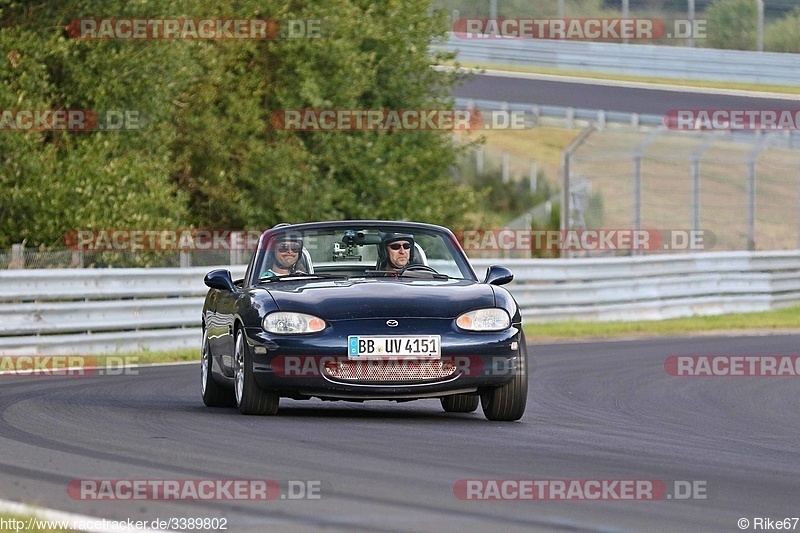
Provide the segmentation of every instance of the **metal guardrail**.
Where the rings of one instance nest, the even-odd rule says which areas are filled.
[[[164,350],[200,346],[199,328],[204,297],[207,291],[202,278],[212,267],[193,268],[9,270],[0,272],[0,354],[15,355],[82,353],[109,353],[142,350]],[[230,267],[234,277],[242,276],[246,267],[241,265]]]
[[[478,63],[483,66],[509,66],[546,67],[570,70],[664,78],[790,85],[796,85],[800,68],[800,54],[709,49],[650,45],[541,40],[537,39],[462,39],[451,33],[449,41],[439,48],[451,52],[458,52],[458,59],[463,62]]]
[[[455,99],[455,109],[478,109],[484,111],[523,111],[524,126],[530,128],[544,125],[543,121],[547,119],[555,121],[569,129],[582,128],[591,123],[596,124],[601,131],[608,124],[614,124],[634,127],[665,128],[665,120],[663,115],[645,114],[632,113],[560,106],[530,104],[481,99],[472,99],[459,97]]]
[[[783,252],[733,252],[678,255],[576,259],[476,259],[471,262],[480,276],[490,264],[504,264],[515,272],[515,281],[508,286],[521,306],[526,321],[659,319],[682,316],[768,310],[800,303],[800,251]],[[115,353],[145,349],[154,350],[199,347],[202,302],[207,289],[201,281],[208,267],[177,269],[18,270],[0,272],[0,355]],[[234,277],[243,275],[244,266],[233,267]]]
[[[514,259],[503,261],[515,274],[515,282],[509,287],[519,303],[526,320],[548,321],[569,320],[654,320],[695,315],[711,315],[735,312],[763,311],[800,304],[800,251],[783,252],[729,252],[659,256],[539,260],[535,261]]]

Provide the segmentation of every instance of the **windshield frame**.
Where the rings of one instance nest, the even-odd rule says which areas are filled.
[[[460,273],[460,277],[449,277],[449,279],[463,279],[477,282],[478,278],[460,244],[452,232],[446,228],[430,224],[396,221],[354,220],[350,221],[337,221],[295,224],[282,224],[264,232],[259,240],[258,247],[253,253],[245,275],[245,285],[252,286],[265,282],[259,275],[277,238],[287,233],[309,235],[316,231],[326,234],[334,233],[342,233],[346,230],[368,230],[371,236],[378,232],[407,233],[414,235],[426,235],[439,238],[446,248]],[[375,270],[375,265],[370,261],[366,261],[364,270]],[[319,271],[314,273],[339,275],[336,271]],[[366,277],[366,273],[359,276],[347,276],[350,277]],[[440,279],[444,276],[432,278]]]

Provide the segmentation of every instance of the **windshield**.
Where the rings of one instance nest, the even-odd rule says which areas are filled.
[[[263,280],[291,276],[320,275],[341,275],[349,277],[362,277],[382,274],[409,275],[426,272],[458,279],[474,279],[463,253],[453,245],[446,233],[395,226],[379,227],[342,226],[333,228],[315,229],[299,231],[291,229],[276,233],[268,243],[265,253],[261,254],[256,269],[259,280]]]

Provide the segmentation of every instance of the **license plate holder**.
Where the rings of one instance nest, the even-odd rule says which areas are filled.
[[[367,335],[350,335],[348,339],[348,359],[359,360],[389,359],[402,358],[411,358],[431,360],[437,360],[441,358],[441,339],[439,335],[405,335],[389,336]]]

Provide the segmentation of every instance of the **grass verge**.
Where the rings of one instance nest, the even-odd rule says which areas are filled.
[[[687,317],[657,321],[609,322],[580,322],[574,321],[543,323],[526,323],[524,327],[528,341],[574,340],[600,338],[605,339],[631,337],[677,336],[699,334],[724,334],[734,332],[757,332],[800,331],[800,305],[790,308],[764,312]]]

